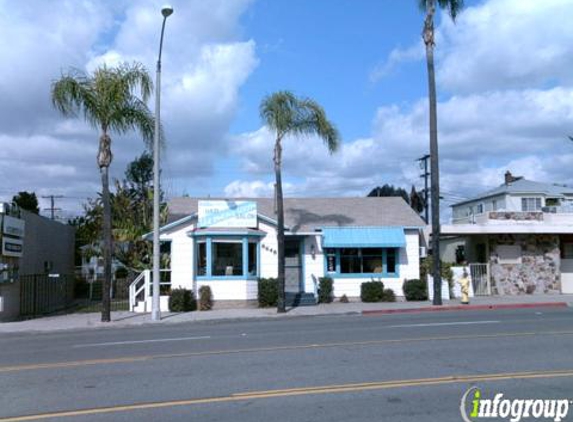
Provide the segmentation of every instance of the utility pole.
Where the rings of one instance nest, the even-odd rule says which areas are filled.
[[[56,208],[55,205],[55,199],[60,199],[64,197],[61,195],[48,195],[46,196],[42,196],[42,198],[49,199],[51,204],[50,208],[44,208],[44,210],[49,210],[51,213],[51,220],[55,220],[55,211],[59,211],[62,209],[60,208]]]
[[[429,202],[428,193],[429,195],[428,180],[430,174],[428,171],[428,161],[431,155],[427,154],[416,160],[420,162],[420,169],[423,169],[423,174],[420,175],[421,178],[424,178],[424,214],[425,214],[424,219],[427,225],[429,221]]]

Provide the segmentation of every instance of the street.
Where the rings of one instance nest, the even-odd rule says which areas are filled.
[[[453,312],[373,316],[355,315],[289,318],[268,320],[215,322],[45,333],[2,334],[0,341],[0,421],[40,420],[45,421],[187,421],[191,420],[236,421],[278,420],[285,421],[365,421],[378,420],[401,421],[460,421],[460,400],[465,391],[475,385],[491,397],[498,391],[511,398],[573,398],[573,310],[565,308]]]

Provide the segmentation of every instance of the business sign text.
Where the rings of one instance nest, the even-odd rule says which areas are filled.
[[[214,201],[199,201],[198,206],[198,226],[202,228],[213,227],[238,228],[256,227],[257,221],[257,202],[251,201],[212,200]]]

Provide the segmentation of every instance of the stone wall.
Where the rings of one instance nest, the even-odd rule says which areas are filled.
[[[494,294],[505,295],[532,294],[560,294],[561,290],[560,269],[560,256],[559,237],[555,235],[495,235],[489,237],[490,255],[490,267],[493,290]],[[521,250],[518,258],[509,262],[502,260],[498,246],[509,245],[519,246]]]

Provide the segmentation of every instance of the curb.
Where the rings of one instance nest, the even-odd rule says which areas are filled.
[[[506,304],[463,305],[443,306],[438,306],[414,308],[393,309],[377,310],[362,311],[362,315],[367,316],[371,315],[392,314],[415,313],[437,312],[456,311],[483,310],[517,309],[540,308],[565,308],[569,306],[567,302],[539,302],[537,303],[528,303]]]

